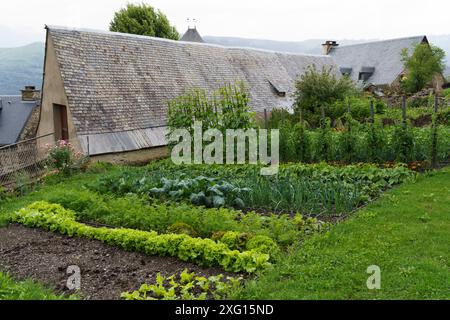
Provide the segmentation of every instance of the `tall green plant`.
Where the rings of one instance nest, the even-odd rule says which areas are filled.
[[[180,96],[168,102],[168,123],[170,131],[182,128],[190,130],[192,133],[194,121],[202,121],[204,130],[211,128],[215,128],[225,132],[226,129],[246,129],[255,127],[255,115],[251,110],[249,103],[248,91],[243,83],[239,82],[235,84],[228,84],[211,93],[201,89],[192,89]]]
[[[438,161],[438,132],[437,119],[437,115],[433,114],[432,118],[431,133],[430,153],[430,157],[431,163],[434,168],[437,167]]]
[[[355,161],[357,152],[356,147],[357,143],[355,133],[357,135],[355,126],[354,121],[350,114],[346,113],[344,117],[345,124],[345,130],[341,134],[339,140],[339,146],[341,153],[342,160],[343,160],[347,163],[351,163]]]
[[[396,161],[406,163],[410,162],[414,160],[414,136],[409,122],[405,122],[402,124],[395,126],[392,137],[393,143],[393,149],[396,156]]]
[[[280,158],[283,162],[287,162],[294,161],[297,159],[294,159],[292,149],[292,137],[291,139],[292,127],[290,121],[286,120],[282,120],[279,124],[280,135],[279,136],[279,148]]]
[[[291,149],[293,153],[293,158],[298,161],[303,162],[309,162],[311,159],[311,140],[306,130],[302,124],[298,123],[292,128],[292,132],[290,138],[290,145],[292,145]]]
[[[332,161],[332,137],[330,123],[330,119],[326,118],[321,120],[321,125],[319,131],[318,139],[316,148],[317,152],[316,157],[317,155],[318,160]]]
[[[380,124],[374,123],[370,123],[367,127],[367,159],[369,162],[378,163],[383,161],[384,157],[383,152],[383,148],[386,143],[386,141],[383,130]]]

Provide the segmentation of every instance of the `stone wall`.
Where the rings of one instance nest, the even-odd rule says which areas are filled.
[[[31,139],[36,137],[37,130],[39,122],[40,106],[36,106],[33,110],[19,138],[19,142],[20,141]]]
[[[167,146],[159,147],[144,149],[133,151],[127,152],[106,154],[94,156],[90,157],[92,162],[107,162],[117,164],[132,164],[136,165],[145,164],[150,161],[165,158],[169,156],[169,150]]]

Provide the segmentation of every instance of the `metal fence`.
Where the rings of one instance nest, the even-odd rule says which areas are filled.
[[[27,184],[40,177],[47,171],[47,153],[44,147],[39,147],[38,141],[43,138],[55,135],[54,134],[50,134],[23,141],[10,145],[0,147],[0,186],[7,188],[14,188],[23,184]]]

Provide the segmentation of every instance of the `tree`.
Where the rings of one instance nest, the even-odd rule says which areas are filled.
[[[296,83],[295,100],[294,108],[297,114],[301,112],[305,119],[312,125],[317,125],[321,117],[321,107],[325,109],[326,113],[331,114],[331,109],[336,101],[344,101],[346,97],[355,95],[357,91],[354,83],[347,77],[338,77],[332,68],[319,70],[314,65],[309,67],[306,71]]]
[[[404,90],[409,93],[414,93],[420,91],[431,82],[435,74],[442,74],[445,67],[445,52],[439,47],[425,43],[421,43],[414,46],[413,52],[411,55],[408,49],[403,49],[401,56],[406,71],[406,75],[402,80],[401,85]]]
[[[142,35],[178,40],[179,38],[179,34],[174,26],[171,26],[167,17],[159,10],[155,11],[154,7],[144,4],[137,5],[133,4],[128,4],[127,7],[115,13],[114,19],[110,22],[110,31]]]

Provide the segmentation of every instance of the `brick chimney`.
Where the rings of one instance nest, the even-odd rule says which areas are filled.
[[[35,101],[39,100],[41,95],[40,90],[36,90],[35,86],[25,86],[25,88],[21,90],[22,96],[22,101]]]
[[[322,44],[323,52],[324,55],[328,55],[332,49],[339,46],[340,45],[336,42],[338,41],[326,41],[326,42]]]

